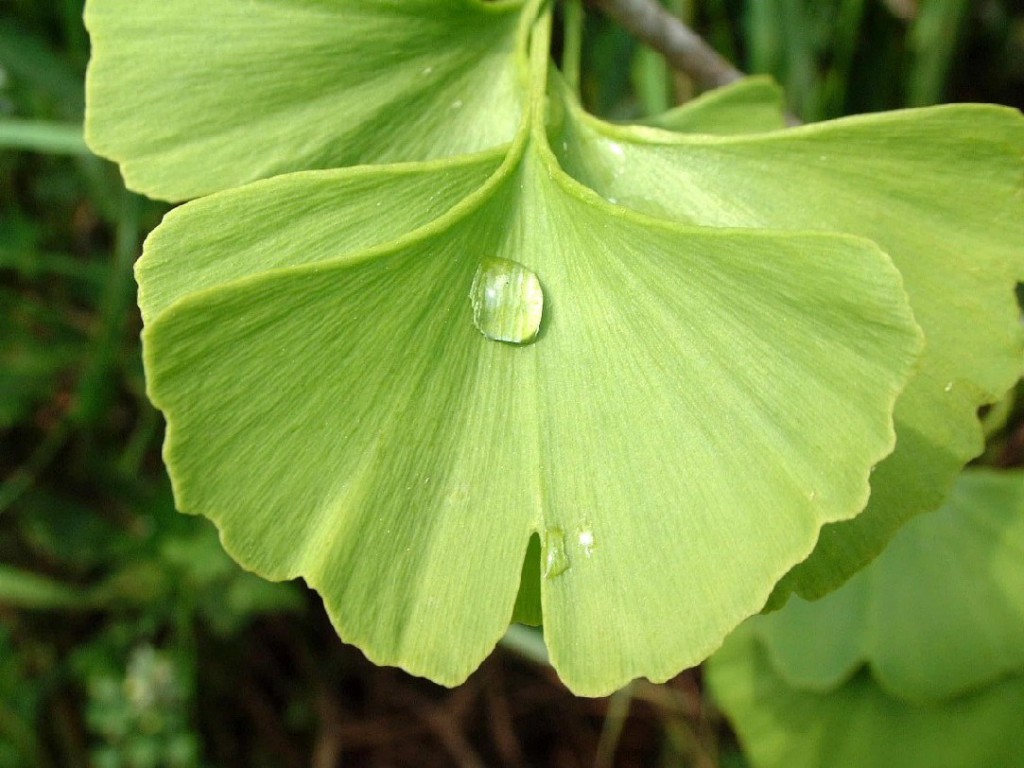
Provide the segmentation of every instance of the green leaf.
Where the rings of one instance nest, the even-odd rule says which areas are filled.
[[[887,257],[867,241],[844,236],[687,228],[611,206],[560,172],[535,121],[532,138],[522,133],[502,164],[480,187],[425,226],[398,186],[422,183],[416,169],[373,168],[281,177],[185,205],[149,239],[138,273],[148,302],[145,354],[151,396],[169,419],[166,455],[180,509],[214,518],[226,547],[243,565],[273,579],[302,576],[321,593],[339,633],[374,658],[451,685],[464,679],[494,647],[513,615],[529,539],[540,536],[542,614],[552,663],[572,689],[585,694],[604,694],[639,675],[662,680],[703,659],[739,621],[757,611],[780,575],[809,552],[823,523],[856,515],[866,501],[868,468],[892,449],[891,410],[921,343],[898,277]],[[490,340],[474,326],[470,289],[482,261],[511,258],[539,277],[545,312],[538,339],[523,347]],[[149,289],[149,276],[220,262],[194,288]],[[382,203],[373,218],[336,215],[369,195]],[[249,236],[254,227],[302,222],[281,239]],[[383,223],[404,235],[380,245],[370,231]],[[333,183],[335,208],[318,205]],[[840,421],[845,429],[821,431],[817,425]]]
[[[716,698],[733,723],[749,760],[757,768],[863,768],[870,765],[897,768],[975,768],[979,766],[1024,767],[1024,729],[1020,728],[1024,702],[1024,676],[1017,675],[978,691],[936,704],[912,704],[889,694],[863,672],[836,690],[821,693],[795,686],[776,671],[749,625],[732,635],[708,664],[706,678]]]
[[[782,89],[769,77],[760,76],[746,78],[726,86],[712,90],[685,104],[645,120],[643,124],[653,127],[683,133],[707,133],[721,135],[753,133],[785,128],[785,114],[784,95]]]
[[[795,598],[782,611],[755,619],[752,624],[778,673],[795,687],[822,691],[835,687],[861,663],[869,663],[875,680],[889,693],[904,699],[925,701],[947,698],[988,684],[1009,673],[1024,674],[1024,492],[1024,473],[1003,474],[977,470],[964,472],[943,509],[908,522],[878,559],[834,594],[811,604]]]
[[[837,590],[814,603],[794,596],[782,610],[751,619],[757,636],[762,639],[776,667],[785,679],[800,689],[822,693],[832,690],[854,674],[875,647],[875,632],[884,636],[886,629],[864,624],[875,618],[870,609],[874,592],[871,579],[864,575],[877,561]],[[870,649],[866,647],[866,634],[871,636]],[[928,591],[931,585],[926,585],[921,591]]]
[[[716,227],[776,227],[797,231],[820,230],[850,233],[870,238],[889,254],[899,269],[927,344],[916,375],[896,405],[897,449],[873,474],[871,504],[857,519],[825,528],[815,554],[782,581],[772,601],[781,605],[792,590],[813,598],[833,590],[879,553],[897,529],[914,514],[938,507],[960,468],[983,449],[977,407],[995,401],[1019,378],[1023,339],[1013,287],[1024,272],[1024,218],[1019,213],[1024,122],[1017,111],[971,104],[858,117],[767,134],[733,137],[681,135],[644,127],[612,126],[582,113],[561,88],[564,110],[552,139],[568,172],[611,201],[654,215]]]
[[[130,188],[164,200],[186,199],[288,171],[336,167],[358,163],[429,159],[487,149],[510,141],[519,119],[521,92],[515,52],[520,32],[520,1],[486,2],[474,0],[266,0],[255,6],[230,0],[169,0],[156,4],[125,0],[88,0],[85,15],[94,48],[87,79],[86,137],[95,152],[118,162]]]
[[[242,190],[229,190],[207,198],[202,206],[189,207],[184,231],[177,224],[185,209],[172,211],[146,242],[149,251],[180,247],[180,239],[186,236],[192,245],[173,261],[146,259],[138,261],[135,274],[139,282],[139,303],[144,321],[149,322],[183,296],[274,269],[334,259],[346,253],[386,244],[436,219],[484,183],[497,170],[505,155],[505,148],[487,153],[428,163],[367,167],[327,172],[298,173],[256,183]],[[289,200],[292,207],[283,219],[259,208],[246,209],[265,187],[275,200]],[[336,221],[328,233],[320,230],[319,225],[326,217]],[[242,215],[241,227],[230,220]]]
[[[717,699],[734,724],[753,763],[760,768],[885,765],[907,768],[995,766],[1024,767],[1024,733],[1019,724],[1024,706],[1024,474],[971,469],[961,476],[944,508],[909,522],[882,555],[841,589],[814,604],[795,599],[780,612],[752,619],[731,636],[707,666],[707,679]]]
[[[921,348],[897,270],[872,242],[841,235],[686,227],[612,206],[562,173],[547,145],[544,109],[548,46],[546,13],[531,31],[530,110],[510,147],[457,160],[285,175],[186,204],[150,236],[138,269],[149,394],[169,419],[165,452],[179,509],[213,518],[226,547],[244,566],[274,580],[301,576],[321,593],[340,635],[374,658],[451,685],[465,679],[500,639],[511,619],[543,622],[552,664],[577,693],[605,694],[638,675],[663,680],[706,657],[738,623],[761,608],[777,578],[810,552],[823,524],[856,516],[867,500],[869,467],[893,450],[892,408]],[[818,425],[842,420],[844,429],[822,431]],[[526,78],[524,25],[519,74]]]
[[[65,609],[83,606],[85,593],[81,590],[46,577],[11,566],[0,564],[0,605],[5,606],[37,610],[54,609]]]

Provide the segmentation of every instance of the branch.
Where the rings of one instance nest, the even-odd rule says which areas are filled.
[[[589,0],[595,5],[639,39],[662,54],[673,67],[691,76],[702,89],[710,89],[722,86],[740,79],[745,75],[719,54],[677,17],[671,14],[655,0]]]

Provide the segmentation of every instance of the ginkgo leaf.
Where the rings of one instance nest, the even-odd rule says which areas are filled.
[[[795,598],[784,610],[751,621],[779,674],[796,687],[827,690],[842,682],[859,664],[868,663],[877,682],[891,694],[906,699],[926,701],[947,698],[984,685],[1009,673],[1024,674],[1024,476],[969,469],[962,475],[942,510],[914,519],[903,528],[874,563],[833,594],[811,604]]]
[[[768,76],[752,76],[708,92],[680,106],[654,116],[644,121],[646,125],[667,130],[686,133],[705,133],[721,135],[754,133],[784,128],[786,124],[784,94],[781,88]]]
[[[189,247],[172,261],[146,258],[137,263],[136,274],[140,287],[138,299],[144,322],[148,323],[180,297],[274,269],[338,258],[346,253],[388,243],[436,219],[482,185],[500,166],[508,147],[486,153],[426,163],[358,167],[323,173],[295,173],[269,181],[257,182],[243,190],[229,190],[208,198],[203,206],[189,209],[185,233],[175,224],[180,212],[169,212],[162,227],[153,232],[146,247],[159,252],[168,238],[173,249],[178,238],[187,235]],[[260,184],[270,184],[277,199],[291,198],[296,204],[288,219],[269,216],[258,206],[246,207],[259,198]],[[329,232],[320,231],[316,225],[327,216],[336,222]],[[239,217],[234,226],[225,226],[228,219]],[[402,211],[400,216],[391,215],[394,209]]]
[[[752,619],[731,637],[707,665],[709,685],[738,731],[754,764],[760,767],[851,766],[1024,766],[1024,733],[1020,719],[1024,703],[1024,474],[969,469],[961,476],[943,509],[908,522],[877,560],[834,593],[811,604],[795,598],[781,611]]]
[[[183,200],[288,171],[337,167],[357,163],[420,160],[478,151],[509,142],[520,119],[522,90],[517,74],[521,2],[462,0],[265,0],[257,4],[225,0],[88,0],[84,17],[93,43],[87,82],[86,137],[93,151],[119,162],[128,187],[160,199]]]
[[[180,207],[150,238],[139,271],[145,293],[158,298],[143,338],[150,394],[169,420],[165,453],[180,510],[211,516],[229,550],[245,566],[273,579],[302,576],[321,593],[340,634],[371,657],[450,685],[462,681],[492,649],[512,618],[529,540],[537,534],[544,632],[554,666],[573,691],[605,694],[636,676],[664,679],[706,657],[739,622],[760,608],[777,578],[811,551],[822,524],[855,516],[866,502],[868,469],[893,448],[891,411],[922,343],[897,272],[873,243],[848,236],[689,228],[612,206],[563,175],[544,143],[543,125],[533,117],[492,176],[446,213],[407,209],[401,183],[420,184],[420,173],[381,168],[284,176]],[[505,344],[474,313],[482,266],[504,302],[534,302],[537,283],[543,292],[543,319],[533,343]],[[339,210],[360,209],[346,195],[369,196],[398,239],[380,244],[372,217],[340,217],[323,204],[332,183]],[[184,281],[150,292],[146,280],[186,263],[189,272],[224,261],[190,294]],[[249,236],[255,226],[302,221],[281,238]],[[466,183],[491,160],[486,155],[455,174]]]
[[[976,105],[954,106],[857,117],[766,134],[731,137],[676,134],[648,127],[611,125],[584,114],[560,86],[563,108],[553,139],[566,171],[611,201],[658,216],[716,227],[774,227],[793,230],[846,232],[870,238],[890,255],[902,273],[913,310],[928,339],[917,373],[896,405],[897,449],[873,474],[871,504],[857,519],[824,528],[816,553],[781,582],[773,601],[780,605],[792,590],[815,598],[837,587],[878,554],[898,528],[912,515],[938,507],[961,467],[983,449],[977,407],[995,400],[1019,377],[1023,339],[1014,287],[1024,272],[1024,220],[1021,209],[1024,120],[1016,110]]]
[[[1024,767],[1024,730],[1021,726],[1021,714],[1024,710],[1024,676],[1016,676],[953,699],[931,704],[916,704],[891,696],[863,671],[838,689],[823,693],[794,686],[773,667],[750,626],[744,626],[730,637],[706,667],[706,678],[716,698],[737,731],[746,757],[755,768],[863,768],[870,765],[891,768],[975,768],[979,766]]]

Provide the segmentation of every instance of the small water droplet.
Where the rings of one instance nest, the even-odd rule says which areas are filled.
[[[955,384],[951,381],[944,386],[944,392],[948,393],[952,391],[954,385]]]
[[[589,529],[582,529],[578,535],[578,543],[588,558],[592,555],[596,542],[593,531]]]
[[[476,272],[470,292],[474,326],[487,337],[493,340],[519,344],[524,344],[533,340],[538,333],[543,311],[543,294],[537,275],[516,261],[493,257],[482,260]]]
[[[564,532],[559,528],[550,528],[545,531],[544,544],[544,565],[543,574],[545,578],[551,579],[565,572],[571,566],[566,549]]]
[[[615,142],[608,142],[608,146],[611,152],[620,157],[624,157],[624,148],[619,144]]]
[[[422,71],[422,75],[426,76],[430,75],[433,71],[433,66],[426,66]]]
[[[808,493],[808,500],[812,502],[816,499],[817,495],[816,491],[813,490]]]
[[[608,202],[614,205],[618,205],[618,199],[614,197],[609,197],[607,198],[606,198]]]
[[[461,99],[457,99],[451,103],[450,107],[452,110],[456,110],[461,109],[463,105],[463,101]]]

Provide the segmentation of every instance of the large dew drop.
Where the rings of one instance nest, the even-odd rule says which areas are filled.
[[[519,344],[529,343],[536,337],[541,323],[544,297],[537,275],[519,263],[511,260],[493,257],[484,259],[480,264],[475,275],[470,292],[474,324],[481,333],[493,340]]]

